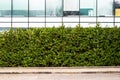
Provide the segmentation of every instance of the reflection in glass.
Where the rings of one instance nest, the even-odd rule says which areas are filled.
[[[75,15],[79,16],[79,0],[64,0],[64,7],[63,16],[70,16],[72,15],[77,16]]]
[[[98,0],[98,16],[102,17],[109,16],[113,16],[113,4],[114,4],[113,0]]]
[[[120,16],[120,0],[115,0],[114,5],[114,15],[116,16]]]
[[[31,17],[44,16],[45,16],[45,0],[29,0],[30,4],[29,3],[29,7],[30,5],[29,10],[30,8],[29,13],[30,18]]]
[[[96,16],[96,0],[80,0],[80,15],[83,16]]]
[[[11,0],[0,0],[0,17],[10,17],[11,15]]]
[[[28,17],[28,0],[13,0],[13,16],[18,17]]]
[[[46,16],[62,16],[62,0],[46,0]]]

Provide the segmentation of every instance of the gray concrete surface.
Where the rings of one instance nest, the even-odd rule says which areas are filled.
[[[119,66],[117,67],[1,67],[0,70],[0,80],[120,80],[120,68]]]
[[[95,72],[100,73],[98,72],[103,73],[108,73],[106,72],[116,73],[120,73],[120,67],[1,67],[0,70],[0,74],[3,73],[37,73],[44,72],[42,73],[46,72],[50,73],[48,72],[55,73],[94,73]]]
[[[104,73],[100,73],[98,74],[0,74],[0,80],[120,80],[120,73],[111,73],[113,74],[109,73],[105,74],[107,73],[102,74]]]

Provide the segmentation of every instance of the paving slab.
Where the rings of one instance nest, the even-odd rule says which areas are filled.
[[[120,80],[120,67],[1,67],[0,70],[0,80]]]
[[[0,74],[4,73],[8,74],[12,73],[10,74],[15,73],[21,73],[19,74],[25,73],[23,74],[28,73],[30,74],[31,73],[37,73],[35,74],[40,73],[44,73],[48,74],[46,73],[50,74],[53,73],[51,74],[56,73],[68,73],[66,74],[71,73],[120,73],[120,67],[1,67],[0,70]]]
[[[113,74],[109,73],[100,73],[98,74],[0,74],[0,80],[120,80],[120,74],[118,73],[111,73]]]

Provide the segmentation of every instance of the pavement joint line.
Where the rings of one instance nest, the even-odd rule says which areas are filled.
[[[1,74],[94,74],[105,73],[103,74],[108,73],[120,73],[120,72],[115,72],[117,71],[113,72],[114,71],[110,72],[4,72],[0,73]]]

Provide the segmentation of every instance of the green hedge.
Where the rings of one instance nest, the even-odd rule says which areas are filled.
[[[54,28],[39,28],[19,29],[15,29],[17,30],[10,29],[9,31],[3,32],[0,33],[0,66],[11,67],[20,67],[18,66],[27,67],[55,67],[60,66],[58,67],[65,66],[69,67],[74,66],[120,66],[120,28],[115,27],[113,28],[101,28],[98,26],[99,27],[89,28],[83,28],[79,26],[76,26],[76,28],[66,28],[63,26],[62,26],[58,28],[52,27]]]

